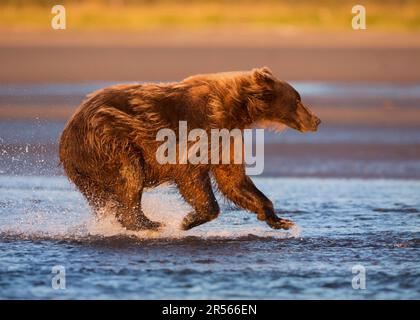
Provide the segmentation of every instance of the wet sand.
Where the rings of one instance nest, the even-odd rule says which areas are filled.
[[[242,70],[264,65],[269,66],[283,79],[290,80],[367,81],[411,82],[420,80],[420,43],[418,34],[399,34],[373,33],[367,30],[362,32],[320,33],[290,31],[242,31],[232,30],[232,32],[183,32],[123,33],[102,33],[46,32],[42,33],[14,32],[0,32],[0,83],[37,83],[95,81],[143,81],[178,80],[192,74],[232,70]]]

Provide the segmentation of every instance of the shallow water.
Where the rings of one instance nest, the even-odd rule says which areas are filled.
[[[124,298],[161,299],[208,298],[319,299],[323,298],[340,299],[355,298],[420,299],[420,228],[420,181],[386,180],[291,178],[255,178],[255,182],[274,202],[280,215],[294,220],[298,227],[289,232],[272,230],[250,213],[231,208],[221,200],[222,214],[217,220],[187,232],[179,231],[178,224],[189,209],[180,199],[175,189],[165,186],[146,193],[144,199],[144,210],[149,217],[167,223],[162,232],[138,233],[124,231],[110,215],[97,219],[91,215],[83,199],[63,177],[0,176],[0,298]],[[52,266],[64,265],[66,273],[66,290],[55,290],[51,288]],[[366,290],[352,289],[353,265],[363,265],[366,270]]]

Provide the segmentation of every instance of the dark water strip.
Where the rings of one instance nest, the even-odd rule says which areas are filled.
[[[355,97],[374,98],[378,97],[385,98],[403,98],[405,99],[420,98],[420,83],[401,84],[368,82],[364,83],[348,83],[332,82],[310,81],[294,81],[290,83],[300,92],[304,95],[310,97],[325,97],[344,98]],[[0,96],[60,96],[83,95],[92,91],[108,86],[118,84],[114,82],[88,82],[86,83],[32,84],[14,84],[10,85],[6,84],[0,85]]]

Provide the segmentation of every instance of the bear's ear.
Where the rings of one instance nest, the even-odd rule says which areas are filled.
[[[260,67],[261,72],[263,72],[273,76],[273,74],[270,68],[269,68],[265,66],[261,68]]]
[[[261,68],[253,69],[253,77],[256,82],[260,84],[271,84],[275,82],[275,79],[273,75],[271,70],[267,67],[265,67]]]

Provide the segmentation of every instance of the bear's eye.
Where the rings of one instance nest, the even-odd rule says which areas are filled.
[[[263,101],[267,102],[271,102],[273,101],[275,97],[274,94],[270,93],[264,93],[262,96]]]

